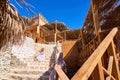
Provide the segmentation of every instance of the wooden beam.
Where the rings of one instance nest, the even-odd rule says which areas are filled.
[[[57,40],[56,39],[57,35],[58,34],[54,33],[54,42],[56,43]]]
[[[108,64],[108,69],[107,69],[110,75],[112,72],[113,60],[113,56],[110,56]],[[111,80],[111,77],[109,76],[105,79],[107,80]]]
[[[102,67],[102,61],[100,60],[98,64],[94,70],[92,74],[92,80],[104,80],[104,73]]]
[[[113,79],[111,80],[117,80],[106,70],[103,66],[102,68],[103,70],[105,75],[109,76]]]
[[[37,30],[37,34],[40,34],[40,24],[41,26],[40,22],[41,20],[40,19],[40,15],[39,13],[38,19],[38,23]]]
[[[57,41],[57,21],[55,21],[55,28],[54,39],[55,44]]]
[[[40,32],[40,26],[37,26],[37,34],[41,33]]]
[[[66,75],[61,68],[61,65],[57,64],[55,65],[55,69],[57,73],[61,80],[69,80],[69,79]]]
[[[81,28],[80,33],[82,40],[82,46],[84,49],[85,45],[85,37],[83,32],[83,28]]]
[[[64,39],[66,42],[66,30],[64,33]]]
[[[120,80],[120,75],[119,71],[118,62],[115,49],[115,45],[113,41],[113,39],[110,45],[107,50],[108,53],[111,57],[112,55],[114,60],[113,61],[113,70],[112,68],[113,72],[112,70],[113,77],[114,75],[117,80]]]
[[[91,0],[91,5],[93,17],[94,26],[95,28],[96,35],[99,35],[99,32],[101,32],[101,29],[99,23],[99,18],[98,20],[99,15],[98,10],[95,3],[97,1],[95,0]]]
[[[77,80],[76,78],[78,78],[78,80],[82,80],[87,80],[93,71],[100,60],[108,47],[111,42],[116,34],[118,30],[117,28],[113,28],[113,29],[106,37],[97,48],[88,59],[78,71],[73,77],[72,80]]]
[[[117,80],[120,80],[120,72],[119,71],[118,62],[116,54],[114,41],[112,41],[111,46],[112,47],[114,60],[113,65],[113,71],[114,75]]]

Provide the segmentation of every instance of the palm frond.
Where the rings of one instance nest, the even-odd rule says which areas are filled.
[[[3,47],[7,47],[8,45],[19,44],[23,41],[24,37],[24,33],[23,28],[24,28],[24,24],[16,9],[11,5],[9,4],[8,0],[0,0],[0,49]]]
[[[24,0],[15,0],[15,1],[18,5],[19,6],[21,7],[19,3],[21,3],[25,6],[26,10],[31,12],[31,13],[35,14],[35,12],[29,7],[35,8],[35,7]]]

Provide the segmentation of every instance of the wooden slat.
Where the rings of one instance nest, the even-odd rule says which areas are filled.
[[[83,32],[83,28],[82,30],[81,28],[80,33],[82,40],[82,48],[86,47],[85,46],[85,37]]]
[[[113,56],[110,56],[108,65],[108,69],[107,69],[110,75],[112,72],[113,60]],[[106,80],[110,80],[111,78],[109,75],[106,79]]]
[[[57,64],[55,65],[55,69],[57,73],[61,80],[69,80],[69,79],[66,75],[61,68],[61,66]]]
[[[120,80],[120,74],[119,70],[117,57],[116,55],[115,46],[114,48],[115,44],[114,46],[114,41],[112,41],[111,46],[112,47],[114,60],[113,65],[113,73],[116,79],[119,80]]]
[[[92,80],[104,80],[104,73],[102,67],[102,61],[100,60],[98,64],[94,70],[92,74]]]
[[[98,63],[106,50],[113,39],[116,34],[118,30],[117,28],[114,28],[106,37],[101,43],[98,47],[88,59],[78,71],[73,77],[72,80],[78,80],[75,78],[79,78],[79,80],[87,80],[91,74]]]
[[[99,32],[101,32],[101,29],[99,25],[99,15],[98,10],[96,14],[95,10],[97,10],[97,8],[95,2],[97,0],[91,0],[91,6],[92,10],[93,18],[94,25],[96,34],[97,35],[99,36]]]
[[[112,80],[117,80],[106,70],[104,67],[102,68],[104,72],[107,76],[110,76]]]
[[[107,50],[108,53],[111,57],[112,55],[114,60],[113,61],[113,68],[112,71],[113,69],[112,74],[117,80],[120,80],[120,79],[119,75],[120,77],[119,71],[118,62],[116,54],[115,47],[113,40],[112,40],[110,45]]]

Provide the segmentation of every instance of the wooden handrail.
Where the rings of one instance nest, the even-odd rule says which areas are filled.
[[[113,28],[113,29],[106,37],[97,48],[88,59],[83,65],[80,69],[81,70],[77,70],[79,71],[73,76],[72,80],[87,80],[95,68],[99,62],[101,58],[109,46],[110,44],[113,40],[113,39],[115,36],[118,30],[117,28]]]
[[[81,66],[88,58],[94,51],[98,46],[99,44],[98,40],[98,36],[95,36],[88,44],[84,46],[80,53],[78,59],[80,60],[78,62],[80,63],[77,65]]]
[[[61,68],[61,65],[57,64],[55,65],[55,69],[58,75],[61,80],[69,80],[69,79],[66,75]]]

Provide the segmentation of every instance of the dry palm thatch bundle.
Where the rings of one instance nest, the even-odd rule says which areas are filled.
[[[24,23],[22,19],[19,15],[16,9],[10,4],[9,5],[9,1],[7,0],[0,0],[0,50],[3,46],[5,47],[9,45],[18,44],[20,44],[22,41],[24,37],[23,35],[24,33],[23,31],[24,27]]]

